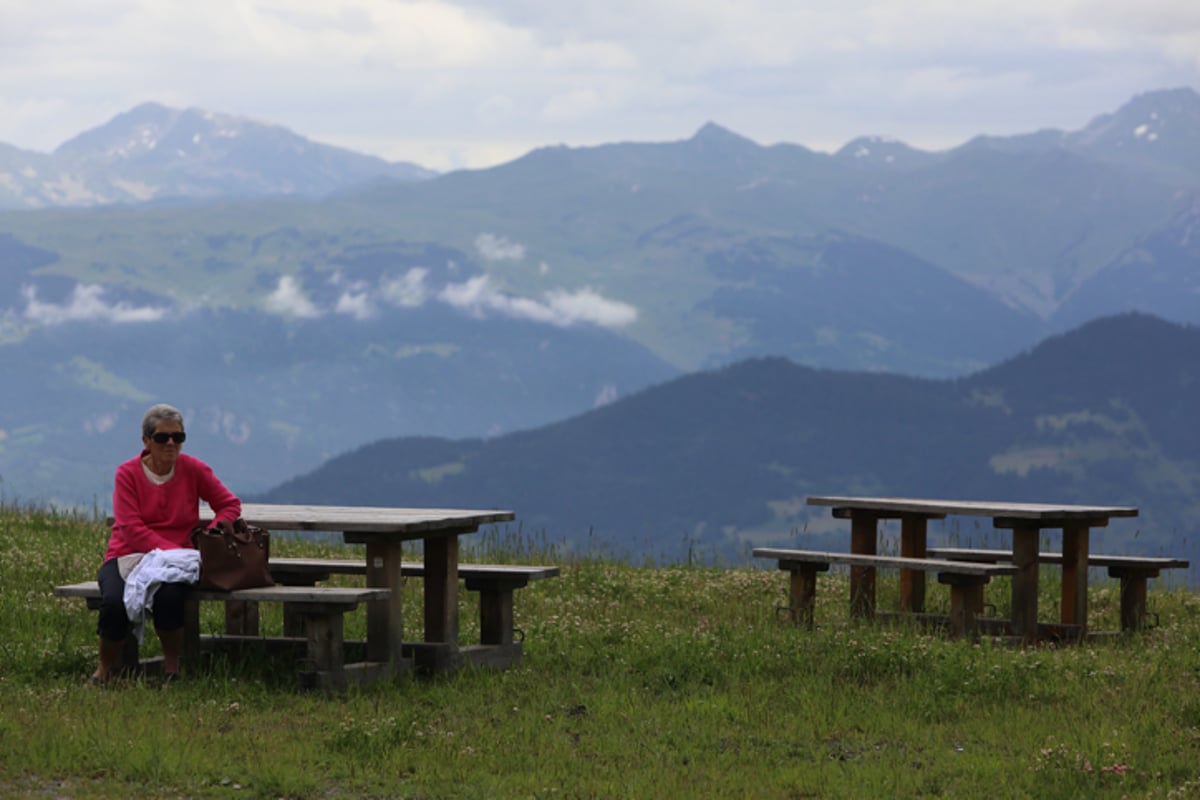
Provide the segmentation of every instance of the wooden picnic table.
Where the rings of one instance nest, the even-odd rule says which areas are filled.
[[[1135,507],[1034,503],[963,501],[897,497],[808,496],[807,504],[831,507],[834,518],[851,520],[851,553],[876,554],[878,521],[885,518],[901,520],[901,557],[926,558],[928,520],[954,515],[990,517],[996,528],[1012,530],[1012,560],[1019,570],[1012,577],[1012,625],[1015,633],[1030,642],[1037,638],[1039,541],[1041,530],[1056,529],[1063,530],[1062,565],[1061,624],[1078,627],[1081,637],[1087,632],[1087,583],[1090,528],[1106,526],[1112,517],[1136,517],[1139,511]],[[917,613],[924,611],[924,572],[900,570],[900,610]],[[863,598],[874,605],[875,577],[872,567],[851,567],[851,598]]]
[[[482,524],[510,521],[515,518],[512,511],[350,506],[302,505],[243,503],[242,517],[247,523],[272,530],[341,532],[344,542],[366,544],[366,586],[391,589],[386,599],[367,601],[367,661],[388,663],[395,669],[411,657],[431,672],[455,667],[458,653],[458,561],[460,536],[476,532]],[[423,642],[403,642],[402,585],[402,543],[419,539],[424,541],[424,594],[425,638]],[[211,512],[202,508],[202,522],[211,521]]]

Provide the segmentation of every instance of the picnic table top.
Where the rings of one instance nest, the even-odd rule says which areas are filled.
[[[515,520],[513,511],[495,509],[483,510],[357,506],[242,503],[242,518],[249,524],[273,530],[406,534],[418,536],[424,533],[450,532],[472,530],[483,524]],[[214,516],[208,505],[200,504],[200,522],[209,523]],[[109,525],[115,522],[111,514],[106,518]]]
[[[1134,517],[1138,515],[1137,507],[1011,502],[972,501],[894,497],[823,496],[808,496],[806,502],[810,505],[828,506],[856,510],[937,515],[949,514],[1039,520],[1061,520],[1121,517]]]
[[[243,503],[241,516],[250,524],[273,530],[335,531],[339,532],[416,534],[449,530],[473,529],[482,524],[514,520],[516,515],[512,511],[356,506],[306,505]]]

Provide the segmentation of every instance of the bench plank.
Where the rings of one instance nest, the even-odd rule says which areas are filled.
[[[274,557],[268,562],[273,575],[278,581],[281,575],[302,577],[315,576],[319,579],[326,579],[332,574],[365,575],[368,567],[362,559],[325,559]],[[561,573],[558,566],[487,564],[458,564],[458,576],[465,579],[522,579],[530,581],[556,577]],[[406,577],[425,577],[425,566],[422,562],[404,561],[401,565],[401,573]]]
[[[230,600],[330,605],[348,605],[352,607],[369,600],[386,598],[391,592],[385,588],[364,588],[289,586],[274,586],[228,591],[189,589],[189,595],[198,599],[215,601]],[[80,583],[53,587],[53,594],[57,596],[91,599],[101,598],[98,581],[86,581]]]
[[[308,673],[298,676],[303,688],[313,684],[327,690],[345,688],[348,676],[371,675],[379,670],[359,668],[363,665],[346,665],[344,660],[343,615],[364,602],[386,600],[392,594],[388,588],[364,588],[293,586],[282,585],[229,591],[190,589],[185,598],[185,616],[184,651],[186,657],[194,657],[200,649],[199,603],[203,600],[256,604],[263,602],[280,602],[302,621],[307,643]],[[54,596],[85,599],[92,610],[98,608],[101,597],[98,581],[86,581],[78,583],[53,587]],[[127,670],[138,664],[136,637],[129,636],[126,641],[122,667]]]
[[[1096,554],[1087,555],[1088,567],[1107,568],[1109,576],[1120,580],[1120,618],[1121,629],[1126,631],[1143,629],[1147,623],[1147,580],[1158,577],[1162,569],[1188,568],[1190,564],[1188,560],[1166,557]],[[989,563],[1010,561],[1014,557],[1008,550],[947,547],[938,547],[928,549],[929,555]],[[1050,564],[1065,564],[1066,560],[1063,553],[1047,551],[1037,553],[1037,561]]]
[[[789,592],[789,610],[794,622],[806,624],[810,629],[814,624],[816,573],[827,571],[831,564],[842,564],[869,571],[866,581],[857,581],[858,593],[852,589],[851,612],[852,617],[872,618],[875,612],[874,583],[874,569],[880,567],[938,573],[938,581],[951,587],[950,635],[955,638],[977,634],[976,616],[981,587],[994,576],[1016,574],[1016,565],[898,556],[889,556],[773,548],[755,548],[752,552],[755,557],[777,559],[779,568],[791,572]]]
[[[479,592],[480,647],[466,649],[460,654],[481,665],[495,663],[515,664],[520,659],[522,647],[513,637],[514,605],[513,591],[527,586],[529,582],[560,576],[560,567],[551,565],[481,564],[457,564],[457,577],[463,580],[467,590]],[[328,580],[333,574],[365,575],[368,571],[365,559],[333,559],[277,557],[270,560],[272,575],[278,583],[311,585],[320,580]],[[427,571],[423,562],[405,561],[398,566],[403,577],[424,577]],[[405,644],[406,648],[415,652],[420,649],[422,662],[442,657],[433,646],[418,649],[415,644]],[[296,622],[285,612],[285,633],[298,633]],[[436,613],[445,616],[447,609],[435,609]]]
[[[1015,574],[1016,566],[975,561],[876,555],[769,548],[753,548],[754,557],[773,558],[783,561],[797,561],[858,566],[902,568],[927,572],[943,572],[956,574],[993,576]]]
[[[1093,553],[1088,556],[1089,567],[1117,567],[1150,568],[1154,569],[1187,568],[1191,565],[1188,560],[1165,557],[1137,556],[1098,554]],[[1011,560],[1012,554],[1009,550],[947,547],[930,547],[927,552],[930,556],[965,561],[1000,561]],[[1040,551],[1037,558],[1041,563],[1062,564],[1063,554],[1058,552]]]

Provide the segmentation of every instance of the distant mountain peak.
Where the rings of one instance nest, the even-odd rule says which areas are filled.
[[[0,171],[0,207],[84,206],[233,197],[296,196],[318,197],[381,180],[413,181],[434,178],[436,173],[412,163],[395,162],[312,141],[276,124],[263,123],[244,117],[197,108],[177,109],[153,101],[142,103],[63,143],[47,157],[10,150]]]
[[[759,145],[750,139],[710,121],[701,127],[691,138],[691,143],[709,147],[737,147],[742,148],[749,147],[757,149]]]
[[[55,155],[76,155],[94,158],[99,156],[114,161],[126,161],[148,156],[166,144],[171,147],[171,156],[199,157],[203,152],[227,151],[235,140],[242,136],[260,132],[282,138],[291,148],[311,146],[308,140],[277,125],[256,122],[247,118],[195,108],[177,109],[154,102],[146,102],[118,115],[104,125],[85,132],[63,144],[55,151]]]
[[[1200,178],[1200,94],[1189,87],[1143,93],[1136,96],[1115,112],[1097,117],[1082,130],[1069,136],[1070,145],[1093,156],[1117,163],[1124,163],[1154,170],[1164,179],[1171,183],[1192,182]]]
[[[1152,145],[1166,138],[1185,136],[1194,144],[1196,140],[1196,131],[1200,129],[1200,94],[1188,87],[1144,93],[1136,96],[1115,112],[1097,117],[1076,135],[1078,143],[1084,146],[1102,144],[1125,146]]]
[[[1143,114],[1148,112],[1159,113],[1169,117],[1184,115],[1189,117],[1200,113],[1200,93],[1189,87],[1179,87],[1177,88],[1151,91],[1136,95],[1116,112],[1118,116],[1126,113]]]
[[[178,112],[156,101],[146,101],[135,106],[128,111],[118,115],[113,119],[131,118],[135,119],[156,118],[172,115]]]
[[[883,136],[873,135],[859,137],[852,140],[834,154],[835,159],[857,165],[886,168],[901,167],[926,162],[931,158],[931,154],[917,150],[897,139]]]

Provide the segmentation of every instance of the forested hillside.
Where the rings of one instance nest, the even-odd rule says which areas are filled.
[[[1179,551],[1200,532],[1200,435],[1192,420],[1200,399],[1200,329],[1133,314],[1103,319],[1056,338],[991,369],[955,381],[812,369],[778,358],[753,360],[676,379],[561,423],[489,439],[400,438],[383,440],[341,455],[316,470],[260,495],[270,501],[511,508],[523,525],[580,546],[601,542],[619,551],[660,553],[671,559],[694,547],[728,555],[765,542],[787,540],[799,529],[815,536],[841,527],[803,504],[808,494],[867,494],[1137,505],[1143,512],[1137,520],[1117,522],[1096,537],[1099,552],[1107,535],[1122,549]]]

